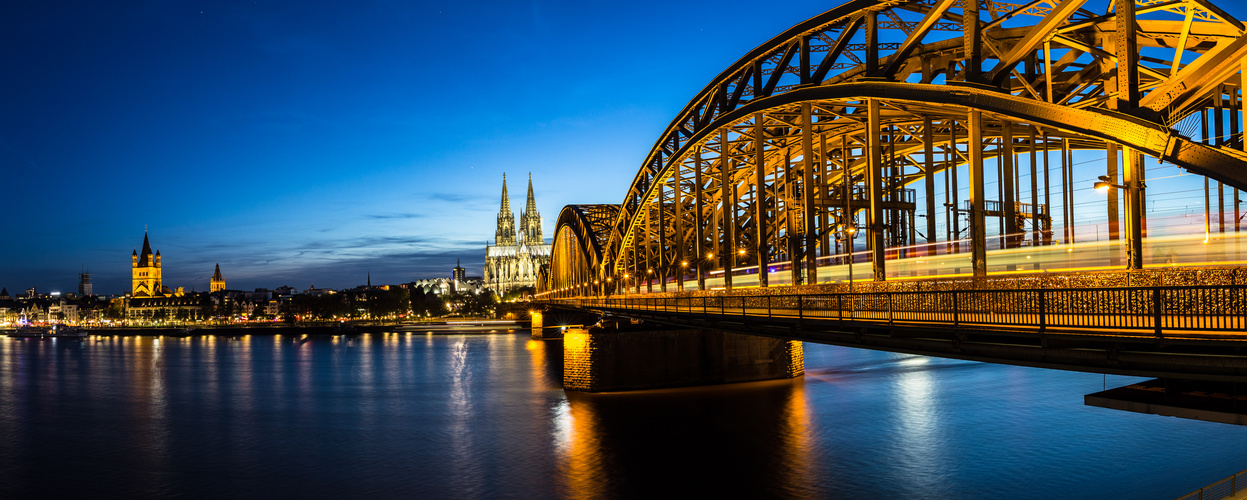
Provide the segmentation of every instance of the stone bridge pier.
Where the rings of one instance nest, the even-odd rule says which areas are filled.
[[[718,384],[800,377],[804,375],[803,342],[701,329],[669,327],[653,323],[635,323],[626,319],[603,320],[595,326],[571,328],[564,333],[564,362],[563,384],[566,391],[604,392]]]

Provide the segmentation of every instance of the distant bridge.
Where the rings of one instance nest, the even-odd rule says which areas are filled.
[[[540,301],[677,324],[907,352],[1106,372],[1247,380],[1247,364],[1238,352],[1247,335],[1244,283],[1233,269],[1192,274],[1177,267],[1199,264],[1239,265],[1239,189],[1247,188],[1242,92],[1247,74],[1245,25],[1204,0],[1112,0],[1107,12],[1092,11],[1087,0],[1038,0],[1024,4],[955,0],[853,0],[786,30],[745,55],[704,86],[662,132],[618,205],[568,205],[559,215],[551,261],[539,288]],[[1233,236],[1146,238],[1144,158],[1170,163],[1234,189]],[[1108,189],[1109,234],[1104,242],[1075,242],[1075,151],[1103,150],[1108,158],[1097,188]],[[1036,271],[1072,276],[1095,271],[1078,279],[1031,278]],[[1000,222],[989,235],[988,217]],[[1145,277],[1151,283],[1123,287]]]

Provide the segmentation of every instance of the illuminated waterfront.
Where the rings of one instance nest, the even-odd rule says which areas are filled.
[[[672,495],[859,497],[863,495],[922,498],[1012,497],[1017,498],[1174,498],[1247,467],[1247,431],[1241,427],[1083,407],[1082,395],[1136,379],[995,365],[805,344],[806,378],[716,387],[602,395],[566,394],[560,389],[561,344],[529,341],[525,335],[378,335],[297,337],[279,336],[162,338],[94,337],[86,341],[0,339],[0,498],[93,493],[109,497],[191,496],[196,497],[552,497]]]

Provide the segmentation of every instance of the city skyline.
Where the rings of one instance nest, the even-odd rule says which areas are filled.
[[[205,290],[217,260],[232,287],[310,286],[341,288],[360,284],[369,271],[375,282],[401,282],[447,274],[458,258],[473,276],[483,273],[485,244],[492,239],[502,174],[521,180],[531,171],[549,237],[560,208],[571,203],[617,203],[657,134],[696,91],[720,69],[775,32],[832,6],[800,1],[746,18],[696,5],[641,4],[624,10],[567,2],[517,4],[501,2],[457,6],[381,1],[353,7],[272,2],[251,6],[149,2],[125,6],[34,3],[12,7],[0,23],[6,34],[0,89],[12,97],[0,106],[0,163],[8,175],[6,241],[0,250],[0,287],[74,290],[82,268],[92,271],[97,294],[121,293],[128,287],[127,255],[140,244],[144,226],[164,253],[169,285]],[[668,57],[670,46],[697,47],[697,57]],[[671,22],[655,22],[647,11],[675,11]],[[595,182],[580,181],[590,168]]]
[[[125,255],[140,245],[144,226],[165,254],[168,284],[206,290],[216,261],[234,288],[283,286],[344,288],[361,284],[370,272],[375,282],[395,283],[446,275],[459,258],[472,275],[483,274],[485,246],[492,238],[502,173],[518,180],[531,172],[548,237],[563,205],[618,202],[659,133],[700,88],[747,51],[794,24],[836,5],[798,0],[741,16],[746,3],[634,4],[625,9],[569,2],[489,3],[458,6],[382,1],[351,7],[274,1],[250,6],[146,2],[127,6],[42,3],[13,6],[0,22],[5,31],[0,88],[9,97],[0,108],[0,164],[7,175],[5,245],[0,245],[0,287],[74,291],[81,269],[92,271],[97,294],[122,293],[129,283]],[[1165,182],[1165,197],[1178,217],[1190,216],[1190,187],[1197,175]],[[1080,181],[1076,200],[1098,200],[1089,182]],[[1240,19],[1247,19],[1247,5],[1228,3],[1221,6]],[[1170,167],[1152,180],[1180,173]]]

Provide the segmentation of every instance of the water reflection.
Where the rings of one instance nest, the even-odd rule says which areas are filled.
[[[894,453],[898,455],[897,464],[905,464],[914,478],[939,479],[929,472],[937,470],[945,461],[942,439],[940,435],[942,424],[936,405],[938,400],[937,389],[928,366],[933,358],[922,356],[908,356],[897,361],[899,368],[895,379],[897,408],[894,419],[896,424]],[[939,483],[920,483],[910,485],[915,493],[924,491],[929,492],[939,491]]]
[[[527,335],[417,335],[273,336],[165,338],[95,337],[77,343],[0,338],[0,498],[83,496],[144,498],[191,491],[197,497],[493,498],[498,497],[860,497],[1175,497],[1241,470],[1247,458],[1247,428],[1085,408],[1079,399],[1104,384],[1100,376],[806,345],[806,379],[613,394],[566,393],[560,389],[563,358],[561,341],[528,342]],[[1017,490],[1020,480],[1039,487]]]
[[[823,486],[814,481],[810,417],[801,379],[717,386],[608,394],[567,393],[567,409],[556,408],[555,417],[558,429],[570,429],[570,437],[556,433],[564,491],[575,498],[610,496],[628,497],[689,495],[696,497],[719,496],[744,497],[806,496],[819,494]]]

